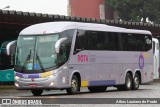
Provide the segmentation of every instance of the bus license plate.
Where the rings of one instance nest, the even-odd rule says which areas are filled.
[[[29,84],[30,87],[37,87],[37,84]]]

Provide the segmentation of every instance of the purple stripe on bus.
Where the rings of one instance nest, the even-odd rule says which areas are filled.
[[[39,74],[30,74],[29,73],[28,78],[40,78]]]
[[[22,78],[40,78],[39,74],[24,74],[16,72],[15,71],[15,75]]]
[[[23,74],[15,72],[15,75],[22,78],[23,76]]]
[[[115,85],[116,81],[114,80],[99,80],[97,81],[91,81],[89,82],[89,86],[97,86],[110,85]]]

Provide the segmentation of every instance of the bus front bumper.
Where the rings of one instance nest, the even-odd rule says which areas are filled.
[[[21,78],[15,77],[15,85],[18,90],[24,90],[39,89],[60,89],[65,88],[61,86],[63,85],[58,84],[58,79],[52,75],[53,76],[51,76],[44,78]]]

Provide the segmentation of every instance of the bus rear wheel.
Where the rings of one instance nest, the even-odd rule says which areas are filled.
[[[80,92],[80,86],[77,76],[73,75],[71,82],[71,87],[66,89],[67,93],[71,95],[76,94]]]
[[[136,73],[133,79],[132,89],[135,90],[137,90],[139,88],[140,82],[140,78],[138,74]]]
[[[131,90],[132,86],[132,76],[128,73],[127,72],[125,80],[125,84],[123,85],[116,86],[118,87],[116,88],[120,91],[129,90]]]
[[[43,92],[43,90],[40,90],[35,89],[31,90],[32,94],[35,96],[40,96]]]
[[[93,93],[96,92],[105,92],[107,88],[106,86],[100,86],[96,87],[88,87],[88,90]]]

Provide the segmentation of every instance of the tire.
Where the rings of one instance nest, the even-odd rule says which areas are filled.
[[[131,90],[132,86],[132,76],[128,73],[127,72],[125,80],[125,84],[123,85],[116,86],[118,87],[116,88],[120,91],[124,91]]]
[[[138,90],[140,83],[140,78],[138,74],[136,73],[133,79],[132,88],[134,90]]]
[[[102,86],[98,87],[88,87],[88,89],[91,93],[100,92],[105,92],[107,88],[106,86]]]
[[[132,86],[132,80],[133,80],[131,75],[128,73],[127,73],[125,81],[125,90],[131,90]]]
[[[74,94],[76,94],[80,92],[80,86],[77,76],[73,75],[71,82],[71,87],[67,89],[66,88],[67,94],[73,95]]]
[[[43,92],[43,90],[39,90],[35,89],[30,91],[33,92],[31,93],[35,96],[40,96]]]

